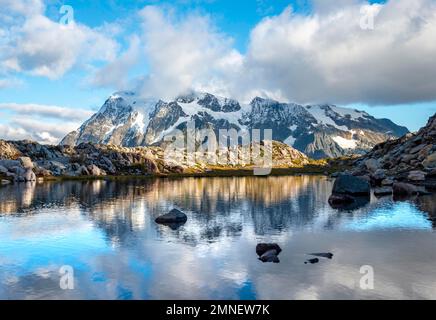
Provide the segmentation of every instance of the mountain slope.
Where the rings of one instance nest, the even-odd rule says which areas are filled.
[[[168,102],[153,99],[145,100],[132,92],[118,92],[111,96],[99,111],[88,120],[76,131],[70,133],[61,141],[61,145],[77,145],[83,142],[88,142],[119,145],[127,147],[157,145],[161,143],[166,135],[177,129],[186,131],[187,123],[193,120],[196,129],[213,129],[218,137],[219,129],[234,129],[245,133],[253,129],[273,129],[273,139],[290,145],[314,158],[335,157],[353,153],[361,154],[369,150],[377,144],[393,137],[400,137],[408,132],[407,128],[399,126],[386,119],[376,119],[365,112],[328,105],[305,106],[289,103],[282,103],[272,100],[257,97],[248,104],[242,104],[235,100],[216,96],[206,93],[191,93]]]

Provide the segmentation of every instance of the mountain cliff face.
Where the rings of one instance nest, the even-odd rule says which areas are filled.
[[[272,100],[257,97],[248,104],[242,104],[235,100],[216,96],[206,93],[193,93],[179,97],[173,101],[166,102],[161,100],[143,99],[133,92],[118,92],[111,96],[97,113],[88,120],[76,131],[70,133],[61,141],[61,145],[69,145],[74,146],[84,142],[115,145],[128,147],[158,145],[163,141],[164,137],[176,129],[185,130],[188,122],[193,121],[197,130],[208,128],[214,130],[218,136],[219,129],[234,129],[245,132],[255,129],[272,129],[273,139],[291,146],[313,158],[336,157],[349,154],[361,154],[392,137],[399,137],[409,132],[407,128],[399,126],[386,119],[376,119],[365,112],[328,105],[318,105],[306,106],[290,103],[282,103]]]

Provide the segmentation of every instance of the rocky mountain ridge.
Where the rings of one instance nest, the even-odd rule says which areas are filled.
[[[177,129],[186,132],[188,122],[194,122],[196,130],[213,129],[218,137],[219,129],[234,129],[240,132],[249,132],[253,129],[272,129],[273,135],[272,139],[286,144],[316,159],[341,156],[349,154],[364,154],[377,144],[393,137],[400,137],[409,132],[407,128],[399,126],[386,119],[377,119],[362,111],[343,108],[328,104],[307,106],[290,103],[281,103],[277,101],[257,97],[246,105],[235,100],[204,93],[193,92],[179,97],[172,101],[167,102],[157,99],[144,99],[133,92],[119,92],[112,95],[104,104],[101,109],[88,120],[76,131],[69,133],[59,144],[75,146],[82,143],[109,144],[128,147],[159,145],[167,135]]]

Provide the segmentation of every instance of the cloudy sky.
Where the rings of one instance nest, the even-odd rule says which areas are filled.
[[[400,0],[378,1],[352,0],[191,0],[160,1],[81,0],[0,0],[0,139],[32,139],[46,143],[56,143],[68,132],[76,128],[103,104],[106,98],[115,91],[127,89],[138,90],[142,95],[169,98],[185,90],[193,88],[248,101],[257,95],[301,103],[331,103],[365,110],[377,117],[389,118],[413,131],[424,125],[428,117],[436,112],[436,0]]]

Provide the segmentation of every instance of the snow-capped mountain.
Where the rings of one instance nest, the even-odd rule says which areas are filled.
[[[194,121],[196,129],[212,128],[218,134],[218,129],[232,129],[247,131],[254,129],[273,129],[273,139],[288,144],[314,158],[335,157],[352,153],[364,153],[379,143],[393,137],[400,137],[408,132],[407,128],[399,126],[387,119],[376,119],[366,112],[329,105],[310,105],[306,106],[290,103],[282,103],[272,100],[257,97],[247,104],[242,104],[235,100],[216,96],[208,93],[193,93],[181,96],[173,101],[166,101],[150,99],[143,99],[133,92],[119,92],[112,95],[104,104],[101,109],[88,120],[76,131],[70,133],[61,141],[62,145],[75,145],[85,142],[120,145],[129,147],[155,145],[161,143],[166,135],[176,129],[185,130],[189,121]]]

